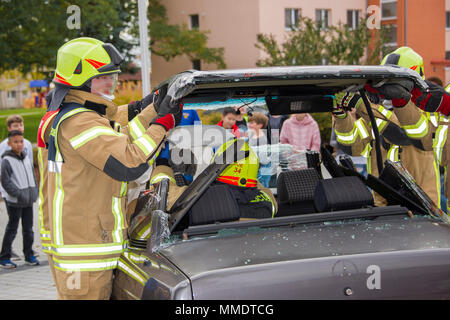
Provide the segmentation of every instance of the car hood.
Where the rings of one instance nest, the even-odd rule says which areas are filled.
[[[290,228],[253,228],[241,230],[223,230],[214,236],[174,242],[158,252],[166,257],[191,279],[206,272],[231,268],[289,261],[311,259],[336,256],[344,256],[361,254],[410,250],[445,249],[450,248],[450,226],[428,217],[405,218],[399,217],[393,219],[362,220],[327,222],[311,225],[298,226]]]

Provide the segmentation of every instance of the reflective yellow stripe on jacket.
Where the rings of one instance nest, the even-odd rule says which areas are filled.
[[[435,137],[433,141],[433,150],[435,154],[435,158],[441,166],[442,164],[442,155],[447,139],[448,127],[449,119],[443,116],[439,119],[445,123],[444,125],[439,125],[437,130],[435,134]]]
[[[428,119],[426,114],[424,113],[423,112],[420,118],[416,124],[404,126],[403,127],[409,137],[419,139],[424,137],[428,132]]]

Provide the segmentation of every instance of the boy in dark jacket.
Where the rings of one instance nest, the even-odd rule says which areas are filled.
[[[22,227],[25,260],[28,265],[38,265],[39,261],[33,256],[32,245],[34,240],[33,225],[33,204],[36,200],[38,195],[38,190],[31,162],[29,158],[24,155],[23,151],[24,143],[23,134],[19,131],[12,131],[8,133],[8,145],[12,148],[2,155],[1,176],[1,182],[6,192],[5,202],[9,218],[4,235],[0,257],[0,267],[7,268],[14,268],[18,266],[10,261],[12,243],[16,235],[20,219],[22,219]]]

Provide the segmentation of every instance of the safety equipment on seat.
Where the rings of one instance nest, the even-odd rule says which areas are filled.
[[[361,179],[355,176],[350,176],[346,177],[342,177],[322,180],[318,181],[314,195],[314,201],[317,211],[322,212],[356,209],[375,205],[374,204],[374,200],[370,191],[361,180]]]
[[[210,224],[218,222],[225,222],[237,220],[240,218],[240,214],[238,205],[234,197],[226,185],[212,185],[192,207],[189,217],[189,225],[195,226],[196,225]]]
[[[243,139],[233,139],[223,144],[215,153],[212,162],[219,163],[231,163],[222,172],[217,179],[218,181],[236,186],[247,187],[257,187],[257,176],[259,168],[259,160],[256,154]],[[240,160],[235,161],[236,154],[243,154],[246,156]],[[237,140],[238,144],[234,144]]]

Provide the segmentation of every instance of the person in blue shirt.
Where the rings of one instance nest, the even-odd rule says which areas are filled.
[[[184,126],[188,125],[201,124],[201,121],[196,110],[183,110],[182,114],[182,118],[180,123],[179,126]]]

